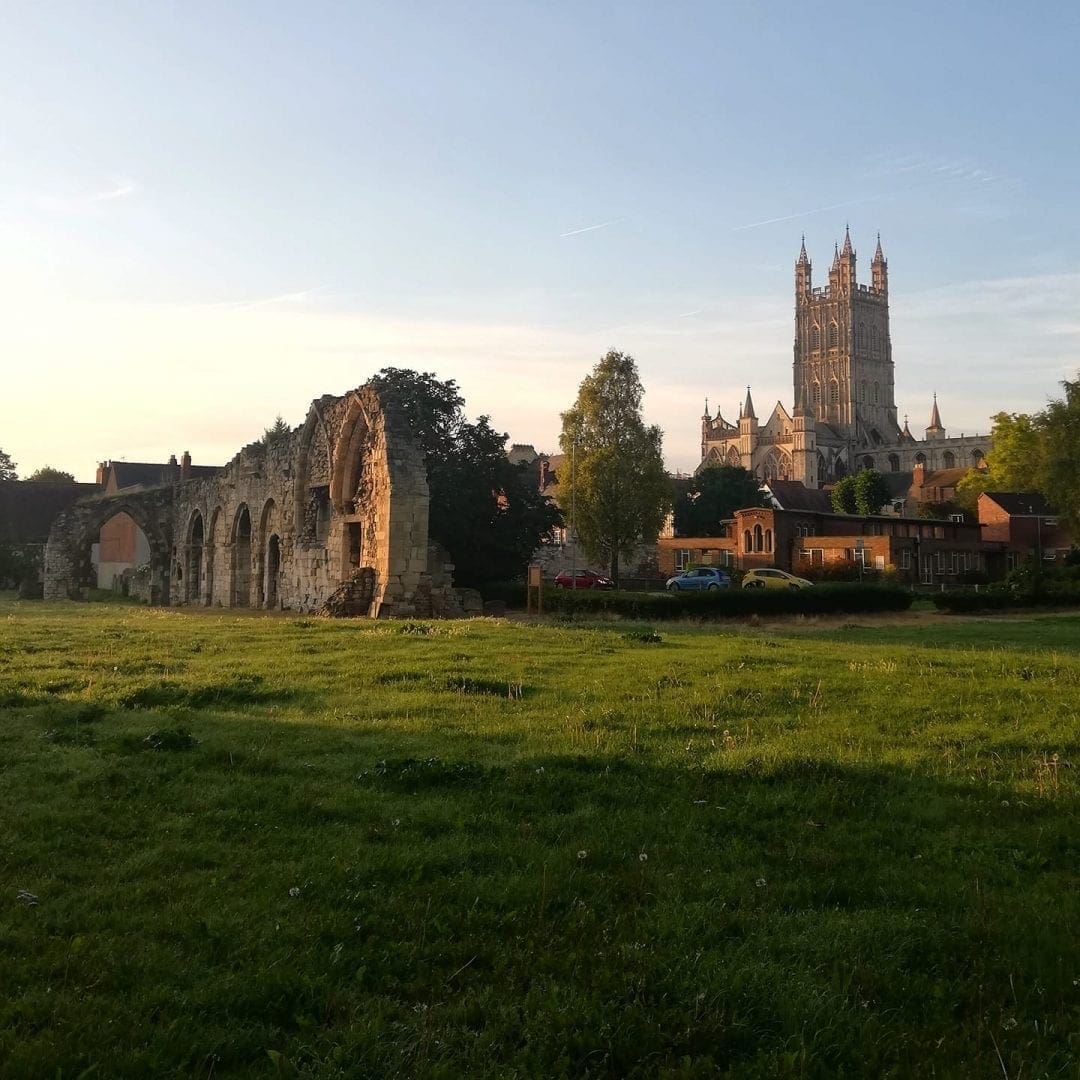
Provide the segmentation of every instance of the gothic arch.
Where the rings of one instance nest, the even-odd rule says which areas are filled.
[[[734,467],[742,467],[742,461],[741,456],[735,447],[730,447],[727,454],[727,465]]]
[[[81,501],[61,514],[53,522],[46,546],[44,572],[44,594],[46,599],[65,599],[80,596],[82,590],[96,583],[91,560],[91,549],[105,523],[120,513],[126,514],[145,535],[149,548],[150,594],[152,603],[168,603],[172,542],[172,489],[163,489]]]
[[[900,471],[900,457],[895,453],[890,454],[888,459],[890,471],[895,473]]]
[[[956,460],[955,455],[952,451],[946,450],[943,454],[942,460],[943,462],[943,468],[948,469],[952,469],[956,467]]]
[[[182,566],[178,566],[178,575],[183,601],[190,603],[200,603],[205,582],[204,557],[206,542],[205,519],[201,509],[197,508],[191,512],[185,534],[182,555]]]
[[[246,503],[241,503],[234,514],[231,535],[232,546],[231,601],[230,606],[243,608],[251,606],[252,564],[252,525],[250,513]]]
[[[226,546],[225,517],[222,506],[218,504],[211,513],[204,544],[206,566],[204,592],[204,603],[209,606],[217,602],[220,607],[223,601],[220,593],[222,586],[228,579],[228,573],[223,561],[225,556]]]

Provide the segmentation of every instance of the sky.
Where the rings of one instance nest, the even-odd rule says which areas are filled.
[[[804,234],[818,285],[825,282],[834,244],[849,223],[864,282],[879,231],[889,264],[896,401],[917,433],[927,424],[934,392],[948,434],[987,432],[994,412],[1039,410],[1080,367],[1080,77],[1080,5],[685,3],[279,3],[40,2],[7,7],[0,47],[0,444],[24,476],[46,463],[91,481],[98,460],[162,461],[187,449],[196,463],[222,464],[280,416],[300,424],[312,399],[357,387],[382,366],[410,367],[458,381],[471,416],[485,414],[513,441],[556,450],[560,420],[592,366],[612,347],[635,356],[644,387],[645,419],[663,427],[668,468],[689,471],[700,461],[700,419],[706,400],[731,420],[750,383],[758,415],[792,399],[793,265]]]

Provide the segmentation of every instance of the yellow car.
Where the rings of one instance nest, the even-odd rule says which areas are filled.
[[[813,586],[812,582],[775,568],[761,568],[747,570],[742,577],[742,589],[778,589],[797,590]]]

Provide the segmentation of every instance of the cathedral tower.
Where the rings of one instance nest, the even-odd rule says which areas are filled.
[[[889,327],[887,265],[879,240],[871,266],[871,285],[857,283],[856,256],[848,229],[842,246],[835,249],[827,287],[814,289],[811,284],[811,265],[803,245],[795,267],[796,289],[796,322],[793,369],[795,408],[817,422],[828,424],[853,448],[877,446],[897,441],[899,434],[894,397],[894,384]]]

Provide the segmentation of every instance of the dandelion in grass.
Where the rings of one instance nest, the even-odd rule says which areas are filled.
[[[395,827],[399,827],[401,823],[400,819],[392,819],[392,825]]]
[[[648,854],[644,851],[639,852],[639,860],[642,864],[648,860]]]
[[[764,888],[767,884],[766,879],[762,878],[757,879],[755,883],[756,887],[760,888]]]
[[[577,852],[577,857],[580,861],[586,859],[588,854],[587,850],[582,849]]]
[[[294,898],[299,896],[301,891],[299,887],[294,886],[289,889],[289,896]]]

